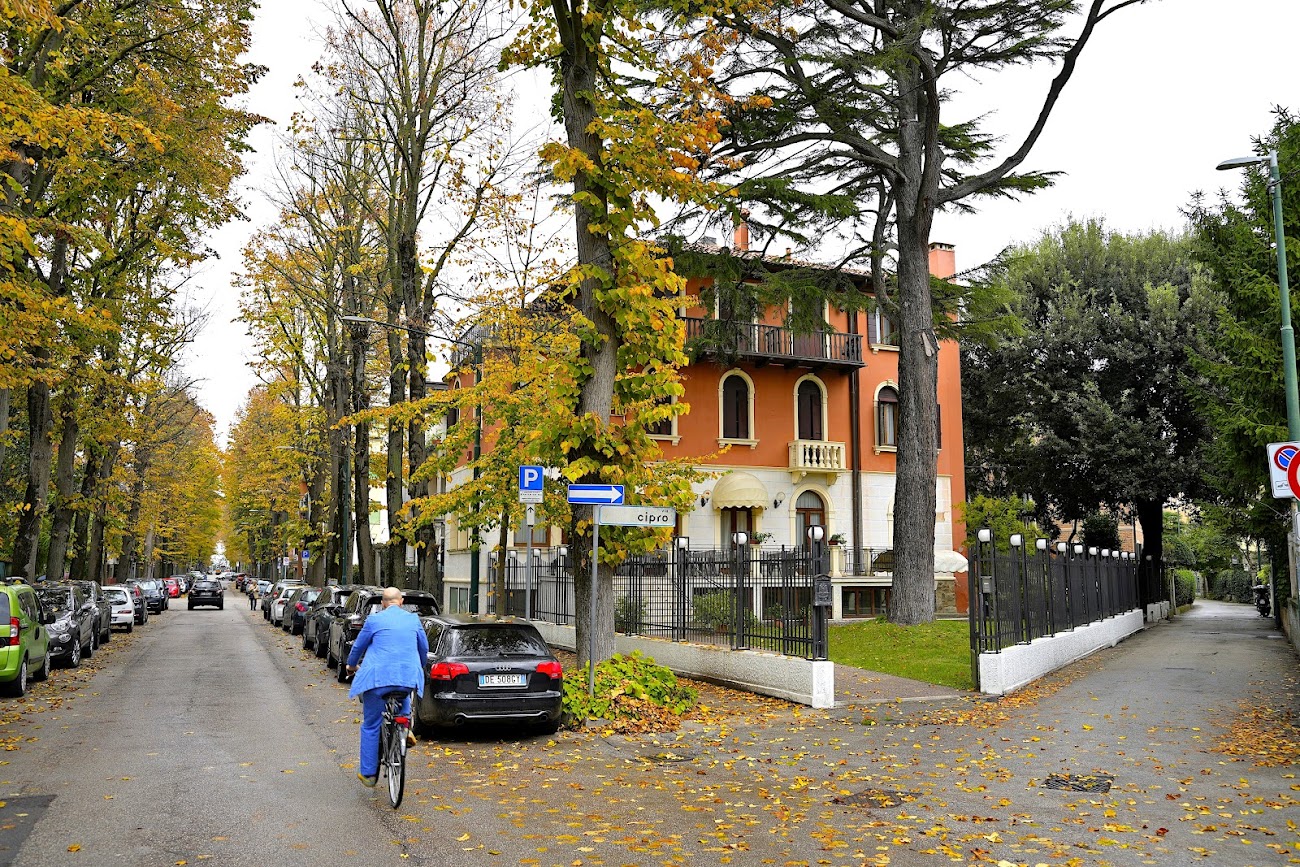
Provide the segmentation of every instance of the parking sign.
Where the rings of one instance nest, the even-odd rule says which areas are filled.
[[[519,502],[527,504],[543,503],[544,477],[544,467],[524,465],[519,467]]]

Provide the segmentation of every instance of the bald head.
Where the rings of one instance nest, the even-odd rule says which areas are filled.
[[[382,604],[386,607],[393,605],[400,605],[403,601],[403,594],[401,590],[391,586],[384,588],[382,595]]]

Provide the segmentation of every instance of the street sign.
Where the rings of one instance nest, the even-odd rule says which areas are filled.
[[[599,522],[603,525],[630,526],[673,527],[676,521],[676,513],[674,508],[639,505],[604,506],[600,511]]]
[[[602,505],[622,505],[624,497],[624,486],[617,485],[570,484],[568,488],[568,502],[575,504]]]
[[[524,465],[519,467],[519,501],[526,504],[531,503],[543,503],[544,477],[544,468],[540,466]]]
[[[302,562],[306,563],[309,561],[310,555],[310,550],[303,550],[301,553]]]
[[[1297,491],[1297,472],[1300,468],[1300,461],[1295,460],[1300,454],[1300,443],[1283,442],[1268,444],[1267,448],[1271,491],[1274,498],[1300,498],[1300,491]]]
[[[536,513],[534,505],[529,504],[526,508],[526,514],[525,523],[531,528],[536,522]]]

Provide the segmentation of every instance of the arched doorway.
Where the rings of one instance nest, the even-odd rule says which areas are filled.
[[[795,504],[797,534],[801,545],[807,545],[808,539],[807,533],[809,526],[826,526],[826,504],[817,492],[811,490],[807,490],[799,494]]]

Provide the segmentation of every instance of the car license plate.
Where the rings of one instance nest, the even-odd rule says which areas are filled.
[[[525,675],[521,674],[481,674],[479,677],[479,683],[480,687],[516,687],[525,685]]]

